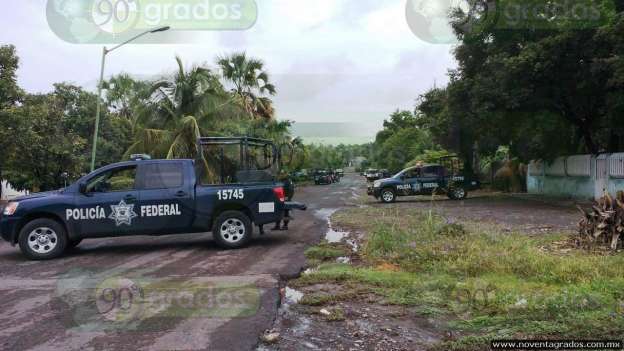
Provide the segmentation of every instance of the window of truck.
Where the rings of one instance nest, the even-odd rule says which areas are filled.
[[[155,163],[142,165],[143,169],[142,174],[143,189],[147,190],[166,189],[178,188],[183,186],[184,176],[183,164],[179,162],[172,162],[170,163]]]
[[[136,166],[129,166],[109,170],[102,173],[88,181],[86,189],[90,193],[100,193],[119,192],[133,190],[136,188]]]

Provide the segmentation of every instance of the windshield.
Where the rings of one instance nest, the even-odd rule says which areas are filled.
[[[405,170],[402,171],[394,175],[392,178],[401,178],[401,176],[407,171]]]

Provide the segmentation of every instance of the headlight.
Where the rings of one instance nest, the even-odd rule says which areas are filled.
[[[9,202],[4,209],[3,214],[6,216],[12,216],[16,211],[19,206],[19,203],[17,202]]]
[[[381,181],[375,181],[373,185],[375,188],[379,188],[381,185]]]

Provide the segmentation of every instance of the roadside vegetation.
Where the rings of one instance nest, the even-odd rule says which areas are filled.
[[[194,65],[185,63],[181,57],[175,57],[176,69],[171,73],[149,79],[139,79],[124,73],[114,75],[104,82],[103,106],[96,161],[98,167],[128,159],[131,154],[144,153],[156,158],[195,158],[197,154],[196,141],[198,136],[248,136],[270,139],[280,146],[285,155],[284,170],[291,172],[303,169],[336,169],[346,167],[353,158],[367,154],[369,146],[347,145],[305,145],[303,140],[291,134],[292,121],[279,119],[272,99],[278,92],[263,61],[241,52],[217,57],[214,64]],[[51,92],[33,94],[24,91],[17,83],[17,74],[20,64],[17,47],[3,44],[0,48],[0,148],[3,156],[0,160],[0,179],[7,180],[16,190],[43,191],[57,189],[88,172],[90,160],[98,95],[79,86],[68,83],[57,83]]]
[[[215,65],[187,65],[180,57],[176,58],[176,70],[169,74],[151,79],[138,79],[124,73],[112,76],[104,84],[103,108],[95,167],[125,160],[132,153],[146,153],[155,158],[193,158],[197,155],[196,141],[198,136],[238,136],[243,135],[272,139],[279,145],[288,145],[299,166],[303,161],[303,143],[290,135],[291,121],[276,119],[272,98],[277,92],[262,61],[241,52],[215,58]],[[20,60],[15,46],[3,44],[0,48],[0,148],[2,155],[0,162],[0,179],[7,180],[18,190],[42,191],[56,189],[88,172],[89,168],[98,95],[68,82],[55,84],[53,91],[45,93],[27,93],[16,83]]]
[[[496,226],[482,223],[451,223],[443,218],[420,210],[394,207],[346,209],[337,213],[331,219],[335,226],[367,233],[356,264],[338,264],[333,258],[340,254],[332,250],[347,252],[339,245],[333,249],[328,243],[308,250],[308,257],[326,262],[294,282],[294,287],[323,283],[350,285],[353,291],[365,289],[382,297],[384,303],[416,307],[420,314],[444,321],[452,338],[431,348],[438,350],[482,350],[492,339],[507,338],[622,338],[624,329],[624,256],[617,254],[592,253],[574,248],[567,233],[535,236],[500,231]],[[305,299],[307,305],[324,306],[345,298],[357,298],[357,295],[332,297],[316,295]]]

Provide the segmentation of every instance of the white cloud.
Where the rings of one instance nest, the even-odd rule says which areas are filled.
[[[188,65],[205,62],[213,65],[216,55],[245,50],[253,56],[263,59],[278,85],[279,94],[275,99],[279,117],[307,122],[322,121],[346,122],[367,121],[376,126],[396,108],[412,109],[416,98],[436,82],[440,85],[446,83],[445,70],[455,65],[449,46],[428,44],[413,35],[405,21],[405,1],[351,0],[258,0],[259,16],[256,25],[248,31],[189,33],[194,43],[183,45],[129,45],[114,52],[107,59],[106,75],[124,72],[141,76],[152,76],[175,70],[174,56],[179,54]],[[99,73],[101,46],[68,44],[55,36],[47,26],[44,2],[21,1],[12,5],[12,11],[0,12],[0,43],[16,44],[21,60],[19,83],[29,91],[48,91],[55,82],[68,81],[93,87]]]

